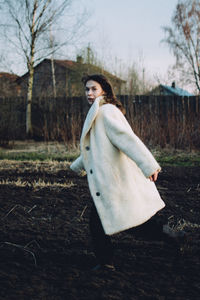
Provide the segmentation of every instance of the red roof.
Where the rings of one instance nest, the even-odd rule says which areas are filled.
[[[0,78],[5,79],[3,78],[8,79],[9,79],[13,81],[14,81],[18,78],[20,77],[15,74],[13,74],[5,72],[0,72]]]
[[[62,60],[54,59],[54,63],[55,63],[62,67],[71,69],[72,70],[76,70],[76,66],[78,66],[78,62],[77,61],[67,60]],[[118,80],[122,82],[126,82],[125,81],[106,71],[104,71],[104,74],[108,75],[115,79],[116,80]],[[46,62],[50,62],[51,60],[47,58],[42,61],[37,65],[36,64],[35,69],[39,67],[42,63]],[[19,80],[25,78],[28,74],[28,72],[21,76]],[[95,66],[93,65],[92,67],[97,69],[97,73],[98,72],[99,72],[98,70],[101,69],[97,66]],[[88,66],[91,64],[84,64],[82,65]]]
[[[54,62],[64,67],[72,67],[76,65],[77,63],[75,61],[67,60],[54,60]]]

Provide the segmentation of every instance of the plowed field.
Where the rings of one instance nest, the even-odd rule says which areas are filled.
[[[157,186],[166,204],[166,208],[161,211],[159,217],[164,223],[168,222],[173,226],[183,227],[188,233],[191,239],[181,244],[178,248],[165,242],[139,240],[125,231],[112,237],[116,250],[115,261],[116,271],[103,270],[91,271],[91,267],[95,265],[95,258],[93,254],[89,234],[88,221],[91,203],[86,176],[80,177],[69,170],[67,164],[61,163],[37,163],[0,161],[0,168],[0,299],[31,299],[58,300],[62,299],[77,300],[92,300],[103,299],[107,300],[156,299],[200,299],[200,234],[199,230],[200,218],[200,168],[194,167],[165,167],[157,182]]]

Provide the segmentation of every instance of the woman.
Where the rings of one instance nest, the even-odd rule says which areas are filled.
[[[83,80],[87,100],[91,107],[87,115],[83,128],[80,142],[81,154],[71,165],[71,169],[76,172],[80,172],[83,168],[87,173],[87,177],[92,198],[94,203],[92,209],[90,219],[90,229],[94,248],[94,252],[98,261],[96,269],[106,266],[113,269],[113,258],[114,252],[110,236],[119,232],[133,228],[142,235],[145,234],[149,237],[160,239],[163,234],[163,227],[156,222],[153,217],[158,211],[162,209],[165,205],[158,192],[154,183],[156,181],[161,168],[150,152],[138,137],[134,133],[124,116],[122,104],[116,99],[111,85],[104,75],[95,74],[84,77]]]

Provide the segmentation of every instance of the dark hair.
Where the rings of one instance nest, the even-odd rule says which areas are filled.
[[[86,85],[86,83],[90,80],[92,80],[98,82],[101,86],[104,92],[105,92],[106,100],[107,103],[110,103],[116,106],[124,113],[125,113],[125,111],[121,102],[118,100],[117,99],[114,93],[113,88],[111,84],[107,78],[102,74],[94,74],[88,75],[87,73],[82,79],[83,84]]]

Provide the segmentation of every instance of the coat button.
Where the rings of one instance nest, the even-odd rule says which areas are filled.
[[[98,192],[97,191],[96,196],[100,196],[100,193]]]
[[[89,148],[91,147],[87,146],[84,148],[88,151],[91,149]]]
[[[90,174],[93,174],[93,170],[91,168],[90,170]]]

